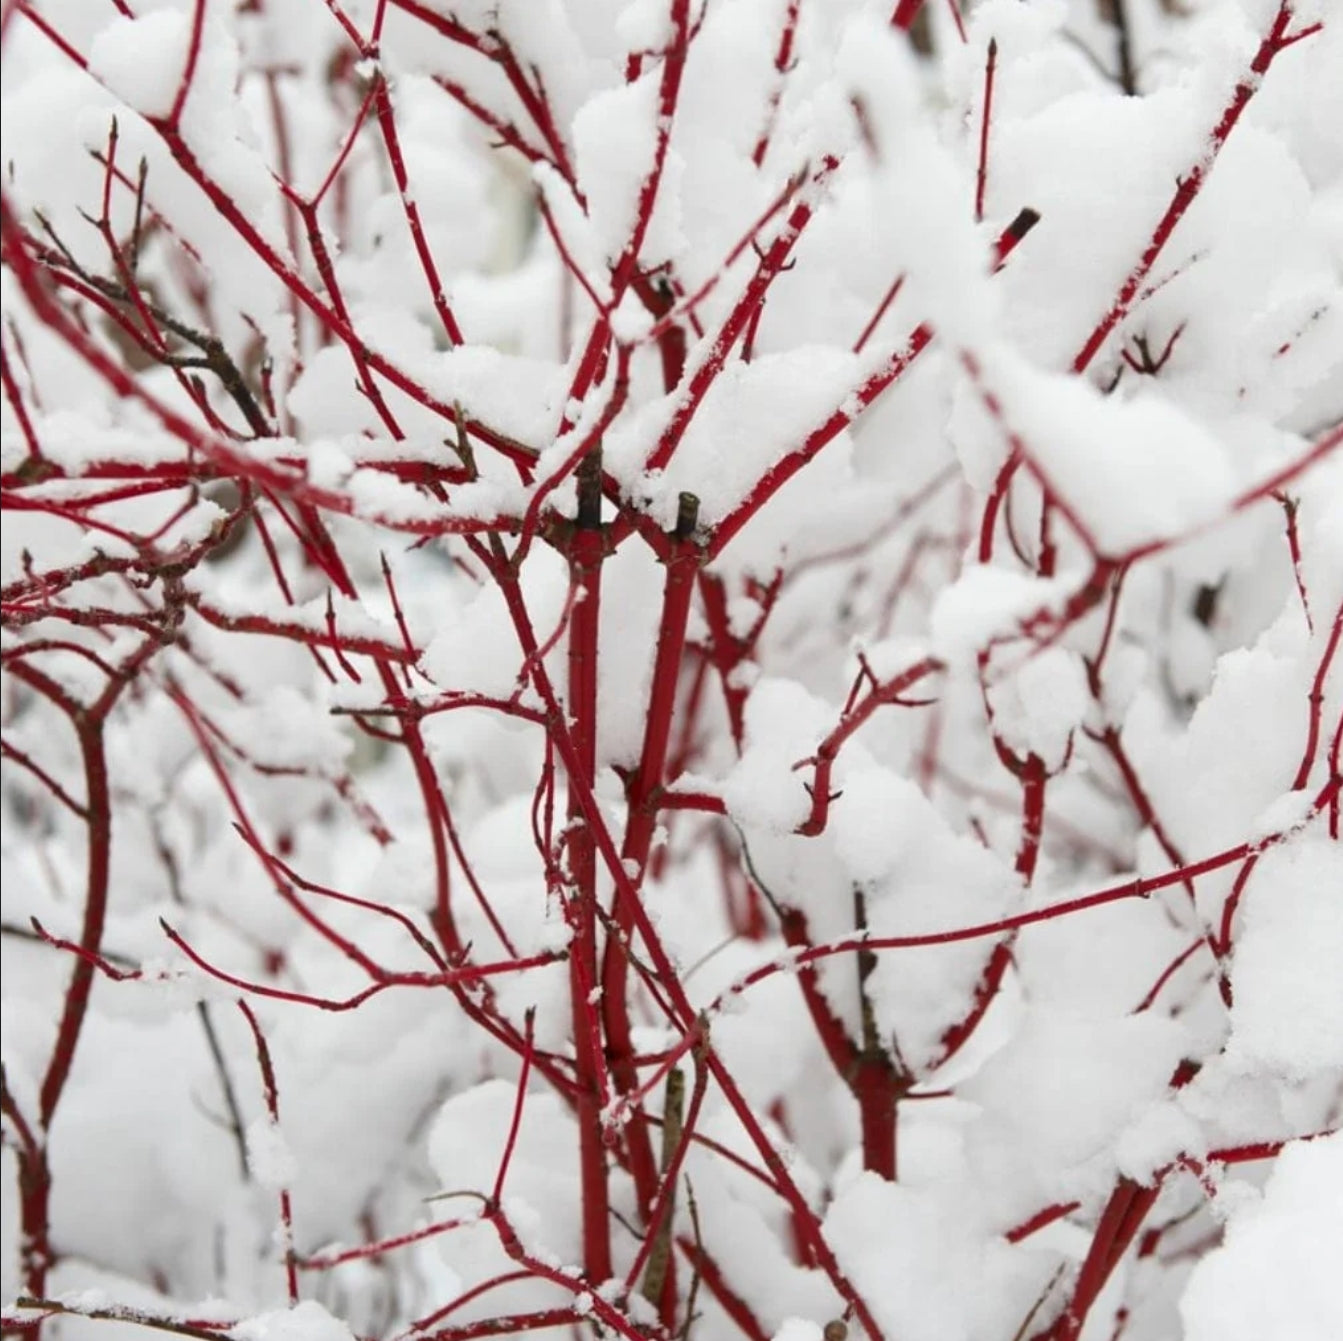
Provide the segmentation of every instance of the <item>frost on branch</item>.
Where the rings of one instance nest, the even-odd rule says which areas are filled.
[[[530,1334],[684,1341],[1146,1341],[1334,1336],[1330,1232],[1343,1084],[1340,753],[1343,725],[1343,256],[1337,240],[1343,22],[1312,0],[864,3],[854,0],[326,0],[159,0],[108,6],[19,0],[3,9],[2,591],[3,1331],[28,1340],[161,1333],[255,1341],[449,1341]]]

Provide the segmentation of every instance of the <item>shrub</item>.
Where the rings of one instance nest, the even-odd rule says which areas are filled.
[[[1338,236],[1343,22],[1307,0],[876,6],[815,0],[364,0],[143,3],[9,0],[4,20],[4,1328],[7,1335],[439,1340],[532,1334],[672,1339],[994,1341],[1305,1339],[1343,1336],[1330,1259],[1343,1174],[1340,797],[1343,601],[1343,253]]]

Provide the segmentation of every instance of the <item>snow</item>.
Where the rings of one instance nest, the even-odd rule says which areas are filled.
[[[278,1190],[285,1188],[292,1182],[296,1172],[296,1162],[278,1126],[266,1118],[258,1117],[247,1127],[246,1138],[249,1171],[261,1187]]]
[[[837,1197],[825,1217],[825,1234],[844,1267],[871,1302],[879,1320],[889,1334],[915,1341],[941,1341],[950,1336],[987,1341],[995,1318],[1005,1311],[1019,1291],[1007,1250],[980,1231],[951,1198],[884,1182],[871,1173],[864,1173]]]
[[[506,354],[482,346],[454,348],[439,355],[428,385],[443,399],[451,403],[460,402],[465,411],[525,444],[536,444],[553,432],[561,401],[562,369],[546,361]]]
[[[1343,459],[1336,453],[1302,481],[1298,519],[1302,550],[1302,577],[1322,610],[1334,607],[1343,600],[1343,529],[1337,525],[1337,517],[1343,506]]]
[[[1080,656],[1059,646],[1029,657],[1019,667],[994,683],[989,692],[995,726],[1007,746],[1020,754],[1036,753],[1050,771],[1057,770],[1092,701]]]
[[[1216,124],[1222,90],[1201,100],[1186,86],[1158,90],[1144,98],[1123,98],[1112,88],[1086,78],[1084,61],[1075,50],[1057,42],[1013,68],[1009,54],[1027,20],[1016,20],[1005,32],[995,91],[997,105],[986,206],[987,217],[1007,222],[1025,202],[1039,212],[1040,221],[1001,275],[1004,323],[1028,354],[1047,367],[1066,367],[1095,323],[1102,318],[1168,202],[1177,177],[1203,156],[1202,137]],[[1189,258],[1190,250],[1177,238],[1154,280]],[[1042,23],[1059,22],[1061,6],[1045,6]],[[973,66],[975,83],[983,84],[983,61]]]
[[[1177,1101],[1167,1099],[1154,1102],[1126,1127],[1115,1143],[1116,1165],[1124,1175],[1143,1185],[1152,1185],[1156,1176],[1183,1157],[1200,1157],[1206,1144],[1206,1138],[1198,1123]]]
[[[321,703],[312,701],[290,686],[276,686],[254,703],[238,707],[221,714],[220,726],[231,739],[257,742],[251,754],[256,765],[279,769],[310,769],[329,775],[339,771],[353,749],[353,742]]]
[[[707,526],[719,521],[745,499],[760,476],[789,451],[801,447],[810,432],[828,419],[859,379],[857,359],[833,348],[805,346],[783,353],[760,356],[748,364],[731,362],[706,394],[669,464],[657,477],[638,473],[654,447],[674,403],[670,399],[661,415],[645,412],[630,427],[612,432],[607,440],[608,465],[634,497],[650,497],[650,511],[664,527],[674,524],[679,493],[688,489],[700,499],[699,521]]]
[[[352,1332],[316,1301],[303,1301],[290,1309],[264,1313],[244,1320],[230,1330],[243,1341],[352,1341]]]
[[[1149,1014],[1124,1018],[1043,1005],[1028,1008],[1015,1035],[974,1077],[957,1088],[960,1095],[982,1105],[986,1124],[976,1139],[987,1140],[990,1133],[1006,1127],[1016,1158],[1032,1172],[1046,1198],[1065,1200],[1103,1186],[1114,1170],[1110,1166],[1115,1141],[1129,1124],[1142,1116],[1145,1105],[1163,1096],[1187,1039],[1179,1023]]]
[[[909,850],[883,881],[869,889],[867,896],[868,923],[873,937],[919,936],[956,928],[991,923],[1017,910],[1021,883],[1004,860],[966,835],[954,833],[926,804],[912,809],[913,831]],[[880,1028],[898,1039],[901,1053],[911,1065],[925,1067],[941,1053],[943,1035],[971,1010],[975,988],[995,945],[995,937],[985,936],[948,946],[882,951],[870,981],[870,993]],[[847,966],[834,965],[841,975]]]
[[[1106,398],[1084,380],[1036,371],[1015,359],[989,372],[989,383],[1002,399],[1007,422],[1023,441],[1028,457],[1077,516],[1103,553],[1118,557],[1152,542],[1176,540],[1222,514],[1236,491],[1236,478],[1226,453],[1214,435],[1174,403],[1152,392]]]
[[[1186,1341],[1331,1341],[1343,1333],[1343,1295],[1337,1288],[1337,1262],[1343,1258],[1343,1219],[1337,1212],[1343,1201],[1343,1135],[1336,1134],[1313,1141],[1290,1143],[1275,1164],[1262,1195],[1232,1214],[1223,1244],[1196,1265],[1179,1304]]]
[[[977,653],[995,640],[1015,635],[1021,622],[1038,611],[1058,610],[1065,602],[1068,588],[1062,579],[1041,579],[989,565],[969,565],[957,580],[940,591],[930,615],[933,650],[952,663],[973,663]]]
[[[1343,960],[1343,848],[1322,838],[1311,840],[1303,837],[1263,854],[1241,901],[1231,976],[1233,999],[1228,1057],[1247,1070],[1264,1068],[1303,1080],[1326,1071],[1343,1071],[1343,994],[1338,991],[1337,967]]]
[[[671,39],[672,32],[667,13],[667,7],[659,0],[633,0],[623,7],[616,19],[616,30],[620,39],[630,51],[656,51]]]
[[[1136,1009],[1168,964],[1187,947],[1193,935],[1174,923],[1163,906],[1149,900],[1128,900],[1088,911],[1080,916],[1050,919],[1022,930],[1013,957],[1029,997],[1043,1004],[1071,1005],[1082,1010],[1121,1016]],[[1032,904],[1049,904],[1091,888],[1080,883],[1073,885],[1058,884],[1047,894],[1033,893]],[[1203,971],[1209,961],[1201,953],[1189,972]]]
[[[834,1290],[819,1273],[797,1266],[778,1236],[778,1210],[761,1183],[701,1145],[692,1145],[684,1164],[686,1178],[695,1193],[704,1247],[714,1260],[732,1271],[742,1298],[760,1319],[766,1331],[771,1331],[789,1317],[830,1318],[838,1312]],[[802,1152],[789,1142],[768,1118],[760,1118],[765,1135],[775,1149],[807,1206],[819,1205],[819,1179]],[[700,1127],[702,1134],[752,1164],[759,1164],[759,1153],[725,1104],[706,1105],[707,1113]],[[688,1215],[679,1222],[694,1232]]]
[[[354,469],[354,463],[344,446],[332,441],[319,440],[311,445],[306,454],[307,475],[310,481],[319,488],[338,489],[346,483]],[[291,392],[291,408],[295,407]]]
[[[822,1341],[823,1335],[821,1327],[815,1323],[802,1319],[790,1318],[773,1334],[772,1341]]]
[[[635,82],[614,89],[602,90],[589,99],[575,117],[573,129],[579,184],[588,202],[588,214],[596,237],[609,261],[619,257],[630,237],[637,217],[639,199],[652,153],[658,108],[660,72],[655,68]]]
[[[1253,837],[1259,840],[1277,837],[1301,826],[1310,818],[1315,797],[1309,789],[1298,789],[1286,793],[1264,809],[1252,829]]]
[[[531,1222],[537,1229],[525,1237],[530,1246],[555,1255],[559,1261],[573,1261],[582,1256],[577,1225],[570,1213],[577,1201],[577,1169],[572,1117],[553,1093],[536,1092],[526,1095],[518,1137],[505,1185],[510,1217]],[[439,1109],[428,1136],[429,1159],[443,1191],[477,1189],[487,1194],[492,1186],[510,1129],[516,1100],[515,1087],[500,1079],[490,1080],[450,1097]],[[453,1218],[472,1214],[472,1201],[465,1200],[459,1205],[448,1204]]]
[[[601,654],[598,666],[598,693],[605,707],[599,729],[598,760],[630,766],[637,764],[642,746],[653,666],[664,571],[644,552],[629,549],[614,556],[604,567],[601,614]]]
[[[475,0],[387,9],[372,57],[320,7],[208,5],[190,89],[183,86],[194,6],[181,0],[112,7],[43,0],[40,26],[18,8],[4,28],[4,264],[3,789],[3,1291],[218,1321],[242,1341],[350,1341],[430,1316],[438,1328],[490,1331],[533,1309],[617,1310],[646,1331],[658,1310],[621,1287],[642,1229],[628,1148],[604,1151],[612,1272],[585,1262],[573,1002],[603,1034],[597,1103],[618,1144],[637,1139],[616,1068],[624,1006],[656,1164],[669,1051],[692,1086],[706,1063],[686,1029],[705,1010],[714,1066],[676,1191],[675,1237],[700,1240],[762,1337],[815,1341],[862,1328],[839,1283],[797,1246],[811,1219],[886,1335],[904,1341],[997,1341],[1049,1329],[1119,1178],[1162,1187],[1138,1233],[1163,1228],[1161,1250],[1117,1263],[1081,1331],[1131,1341],[1333,1341],[1339,1138],[1298,1139],[1336,1125],[1343,1052],[1339,846],[1320,797],[1343,701],[1335,628],[1343,590],[1342,341],[1338,25],[1324,0],[1300,0],[1292,22],[1325,24],[1280,52],[1127,309],[1084,373],[1067,371],[1120,292],[1277,13],[1277,0],[1131,7],[1138,93],[1121,93],[1105,6],[996,0],[927,9],[934,51],[919,54],[874,5],[695,0],[675,113],[659,107],[674,13],[667,0]],[[594,812],[572,815],[574,757],[537,684],[570,698],[572,451],[620,394],[604,433]],[[683,490],[699,499],[699,563],[669,717],[648,721],[668,558],[648,532],[673,526]],[[185,356],[215,337],[268,422],[254,437],[230,373],[156,363],[70,276],[138,324],[116,289],[131,267]],[[896,1182],[872,1174],[845,1049],[879,1047],[913,1084],[899,1108]],[[33,920],[141,977],[96,973],[55,1117],[40,1115],[75,961],[29,933]],[[46,1136],[56,1263],[40,1285],[19,1255],[26,1126]],[[303,1304],[286,1309],[277,1187],[291,1194],[294,1245],[311,1254],[462,1222],[389,1253],[302,1276]],[[598,965],[614,960],[619,871],[641,883],[627,994],[575,972],[575,927],[591,912]],[[665,785],[696,805],[655,811],[652,859],[631,836],[630,769],[666,729]],[[785,229],[790,258],[691,406],[721,329]],[[609,305],[661,132],[669,139],[633,282]],[[919,361],[861,413],[856,392],[921,325],[934,335]],[[937,669],[846,737],[846,711],[926,657]],[[409,185],[398,189],[377,115],[356,122],[375,78],[385,78]],[[240,993],[251,1000],[273,1056],[283,1130],[271,1125]],[[452,342],[406,225],[411,201],[464,341]],[[726,1341],[742,1330],[701,1279],[694,1334]],[[1037,852],[1025,780],[995,744],[1049,769]],[[239,829],[246,826],[302,880],[302,916]],[[511,1276],[502,1217],[559,1280]],[[997,54],[981,220],[975,212],[989,43]],[[992,242],[1025,206],[1040,222],[992,274]],[[989,561],[978,559],[991,492],[1012,452],[1022,463],[996,507]],[[131,1334],[129,1323],[61,1319],[70,1341]],[[373,992],[356,1010],[317,1010],[285,995]],[[1185,863],[1199,873],[1140,898],[1132,881]],[[266,996],[189,965],[160,918],[208,961]],[[98,227],[112,118],[118,128],[107,235]],[[521,1126],[496,1209],[484,1216],[517,1112]],[[296,203],[316,193],[325,273]],[[1244,873],[1226,953],[1208,946]],[[540,489],[548,513],[520,545],[517,527]],[[1041,578],[1043,482],[1056,565]],[[604,367],[578,377],[586,349],[610,336]],[[235,478],[250,463],[278,471],[264,491]],[[342,6],[366,38],[382,6]],[[696,1271],[677,1269],[679,1331]],[[648,338],[671,294],[671,339]],[[1077,1201],[1038,1234],[1010,1232]],[[1215,1152],[1285,1148],[1248,1164]]]
[[[809,1026],[806,1010],[794,978],[781,973],[738,994],[732,990],[749,972],[788,953],[775,938],[749,945],[728,941],[717,946],[695,966],[687,984],[693,1006],[700,1010],[719,1000],[723,1002],[712,1021],[714,1046],[756,1109],[764,1111],[809,1073],[809,1067],[817,1062],[794,1044]],[[685,945],[687,952],[698,941],[683,915],[673,921],[669,909],[663,920],[672,945]]]
[[[503,596],[496,587],[488,585],[461,602],[452,602],[451,614],[424,653],[423,668],[437,684],[463,692],[475,692],[507,698],[516,687],[523,665],[523,656],[506,611]],[[562,561],[544,550],[523,574],[523,591],[539,644],[544,645],[562,614],[568,590],[568,576]]]
[[[787,682],[763,679],[756,683],[746,704],[746,750],[722,785],[722,796],[738,824],[778,834],[788,834],[807,818],[812,803],[804,785],[805,773],[793,771],[793,763],[812,754],[828,724],[826,705],[808,696],[800,686]]]
[[[1269,806],[1291,788],[1304,740],[1307,671],[1302,629],[1293,611],[1264,633],[1253,647],[1230,650],[1219,659],[1210,692],[1200,701],[1185,731],[1177,737],[1161,737],[1156,706],[1147,696],[1136,700],[1126,719],[1124,732],[1130,753],[1152,791],[1154,801],[1168,817],[1177,841],[1210,851],[1235,844]]]
[[[787,751],[782,749],[762,750],[743,756],[723,785],[722,794],[730,812],[740,823],[780,834],[790,833],[805,821],[810,811],[810,801],[800,781],[780,781],[779,768]]]
[[[314,634],[329,635],[328,613],[334,620],[336,628],[349,637],[382,641],[391,646],[404,647],[401,637],[393,622],[384,623],[372,615],[357,601],[342,596],[316,597],[300,605],[287,605],[277,595],[269,605],[254,601],[246,605],[240,595],[222,591],[201,592],[209,609],[225,619],[243,619],[249,616],[258,617],[263,626],[268,619],[280,626],[297,627]]]
[[[611,315],[611,326],[614,337],[623,344],[635,344],[646,338],[653,326],[652,318],[632,291],[627,291]]]
[[[611,299],[611,287],[602,240],[564,178],[546,162],[538,162],[531,167],[532,179],[551,215],[558,235],[571,259],[571,264],[593,290],[599,302],[606,304]],[[579,300],[586,308],[590,302],[584,289]]]
[[[169,435],[158,431],[119,428],[98,422],[96,417],[68,409],[58,409],[42,419],[42,440],[44,453],[70,475],[82,475],[96,459],[110,457],[146,466],[175,459],[181,448]]]
[[[985,239],[965,207],[964,184],[956,163],[928,124],[918,119],[909,94],[919,77],[907,43],[871,13],[850,24],[836,62],[838,73],[865,108],[869,126],[875,126],[875,182],[870,208],[874,216],[899,222],[899,226],[883,231],[894,245],[890,275],[907,274],[909,305],[953,346],[975,347],[989,335],[998,317],[995,297],[987,282],[989,266]]]
[[[166,8],[138,18],[117,17],[96,37],[89,54],[90,70],[130,107],[150,118],[166,118],[171,111],[185,69],[190,37],[190,24],[186,15]]]
[[[928,823],[927,804],[913,783],[886,770],[869,768],[845,771],[842,804],[836,805],[833,832],[836,853],[855,881],[865,885],[888,878],[907,854],[922,824]]]

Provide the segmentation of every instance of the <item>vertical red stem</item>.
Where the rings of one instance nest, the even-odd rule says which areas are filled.
[[[82,1030],[95,971],[92,956],[99,954],[106,917],[110,867],[112,818],[102,719],[85,717],[76,724],[84,764],[88,845],[84,912],[80,946],[87,954],[76,959],[58,1027],[55,1043],[41,1087],[40,1118],[43,1129],[49,1129],[67,1081]]]
[[[590,819],[583,812],[580,796],[593,790],[596,770],[600,580],[604,545],[601,527],[600,456],[593,452],[579,468],[579,512],[569,551],[571,576],[577,595],[569,624],[567,708],[573,744],[568,792],[568,848],[574,907],[571,918],[570,985],[573,1034],[578,1085],[577,1118],[579,1128],[584,1264],[589,1280],[599,1284],[612,1276],[606,1148],[602,1137],[599,1040],[594,1037],[591,994],[598,981],[596,937],[596,856]]]
[[[998,47],[995,39],[991,39],[988,45],[984,79],[983,105],[979,141],[979,152],[976,178],[975,217],[977,222],[983,220],[987,177],[989,139]]]
[[[1116,1186],[1102,1214],[1076,1282],[1069,1306],[1043,1336],[1050,1341],[1078,1341],[1087,1317],[1109,1278],[1131,1244],[1160,1191],[1160,1182],[1148,1188],[1123,1177]]]
[[[894,1181],[897,1175],[897,1120],[900,1083],[890,1058],[883,1054],[879,1057],[865,1059],[857,1067],[851,1087],[859,1106],[864,1169],[877,1174],[888,1181]]]
[[[642,885],[657,821],[657,794],[662,785],[674,714],[687,622],[701,553],[692,536],[698,502],[689,494],[682,496],[681,519],[666,570],[662,613],[640,762],[627,787],[628,819],[621,853],[636,889]],[[626,900],[617,900],[614,910],[615,934],[606,941],[602,970],[602,1007],[612,1076],[619,1094],[628,1095],[638,1088],[629,1016],[628,985],[629,961],[624,941],[632,932],[634,918]],[[658,1179],[646,1117],[640,1106],[632,1111],[627,1130],[630,1160],[642,1212],[647,1215],[657,1191]]]
[[[923,0],[897,0],[890,22],[892,26],[907,32],[912,28],[923,6]]]

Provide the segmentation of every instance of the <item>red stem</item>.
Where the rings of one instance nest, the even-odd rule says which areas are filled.
[[[418,205],[410,191],[408,177],[386,79],[380,74],[376,77],[373,97],[376,115],[414,247],[427,283],[434,306],[449,342],[455,346],[463,344],[463,335],[445,296],[443,283],[422,227]]]
[[[252,1033],[256,1048],[268,1118],[272,1128],[278,1133],[279,1119],[278,1085],[271,1055],[265,1036],[253,1011],[245,1000],[239,999],[238,1005]],[[287,1183],[281,1186],[279,1194],[281,1229],[280,1237],[286,1276],[289,1303],[291,1308],[297,1304],[299,1299],[297,1258],[295,1254],[291,1195]]]
[[[179,125],[182,112],[193,82],[202,43],[203,25],[206,7],[205,0],[195,0],[188,46],[186,63],[176,91],[167,124],[175,130]]]
[[[603,542],[600,526],[600,493],[594,500],[592,472],[600,467],[596,458],[588,458],[586,478],[580,480],[580,517],[570,548],[571,579],[579,595],[569,621],[567,710],[572,732],[572,753],[564,760],[569,771],[568,830],[573,903],[569,920],[574,932],[569,949],[571,1011],[576,1065],[584,1264],[588,1279],[598,1285],[612,1275],[606,1148],[601,1135],[601,1042],[593,1028],[591,993],[599,980],[596,943],[596,858],[590,819],[579,798],[592,792],[596,769],[600,595]],[[543,665],[538,662],[531,673],[543,674]]]
[[[733,348],[762,303],[772,283],[783,271],[794,247],[814,215],[815,207],[810,193],[795,204],[778,234],[761,256],[756,271],[722,325],[715,340],[691,372],[683,397],[645,466],[648,471],[663,469],[670,460],[709,389],[718,379]],[[819,192],[839,165],[836,159],[827,157],[810,181],[812,192]]]
[[[112,824],[111,797],[101,717],[90,718],[81,713],[74,721],[83,759],[86,798],[84,807],[88,841],[83,922],[79,945],[86,955],[95,956],[99,953],[106,919],[109,888]],[[74,964],[52,1050],[40,1090],[40,1120],[43,1131],[49,1130],[68,1079],[82,1032],[95,970],[89,959],[81,956]]]
[[[812,803],[810,816],[797,828],[798,835],[815,836],[823,832],[826,826],[830,801],[834,799],[829,787],[834,763],[844,743],[868,720],[878,707],[894,702],[925,678],[943,669],[943,663],[936,658],[927,657],[883,684],[874,684],[866,697],[850,706],[842,715],[839,723],[821,743],[811,762],[814,766],[813,779],[810,785]]]
[[[802,0],[789,0],[774,63],[775,79],[771,88],[763,127],[752,153],[752,161],[757,168],[763,165],[773,132],[782,95],[784,78],[792,67],[792,52]]]
[[[719,1265],[703,1247],[687,1236],[678,1236],[677,1245],[723,1311],[749,1341],[770,1341],[770,1331],[759,1321],[750,1307],[732,1288]]]
[[[1043,1335],[1050,1341],[1078,1341],[1090,1310],[1133,1240],[1160,1193],[1159,1179],[1148,1188],[1123,1177],[1116,1186],[1101,1216],[1079,1274],[1067,1309]]]
[[[897,1128],[898,1106],[902,1090],[900,1079],[889,1056],[883,1053],[878,1056],[866,1057],[859,1063],[853,1075],[851,1088],[859,1108],[864,1169],[893,1182],[897,1175]]]
[[[692,1005],[676,968],[629,879],[592,788],[583,786],[574,739],[542,663],[532,667],[533,683],[546,705],[553,743],[569,773],[572,800],[575,794],[584,821],[583,834],[591,835],[615,885],[618,899],[629,901],[635,928],[646,950],[658,980],[670,1001],[689,1048],[699,1041],[698,1013]],[[806,1243],[821,1268],[874,1341],[883,1341],[884,1335],[865,1300],[848,1279],[821,1233],[819,1222],[782,1158],[742,1093],[732,1073],[710,1045],[705,1050],[706,1063],[715,1082],[766,1165],[782,1198],[788,1203]],[[506,602],[524,651],[534,650],[537,641],[514,578],[502,582]]]
[[[1287,38],[1286,31],[1292,17],[1291,0],[1281,0],[1271,25],[1250,64],[1248,77],[1238,83],[1211,134],[1203,154],[1177,181],[1176,189],[1136,264],[1122,283],[1110,307],[1085,340],[1072,362],[1073,371],[1080,374],[1086,371],[1114,329],[1124,320],[1157,261],[1181,220],[1198,195],[1211,169],[1274,59],[1293,39]]]
[[[897,0],[890,22],[892,26],[906,32],[911,30],[923,6],[924,0]]]
[[[998,51],[996,38],[989,41],[987,51],[979,142],[979,152],[976,176],[975,216],[976,222],[983,221],[987,182],[989,137],[992,111],[992,103]]]
[[[636,872],[631,878],[637,889],[642,884],[657,820],[657,799],[661,789],[676,700],[687,623],[701,552],[690,534],[694,525],[694,499],[687,494],[683,500],[684,535],[676,540],[666,570],[663,604],[640,762],[627,787],[628,817],[621,858]],[[611,1071],[618,1092],[626,1097],[638,1089],[629,1013],[627,940],[634,924],[627,903],[618,899],[613,914],[617,934],[607,937],[602,968],[602,1007]],[[647,1216],[657,1185],[657,1172],[643,1108],[634,1108],[626,1130],[630,1159],[642,1212]]]

